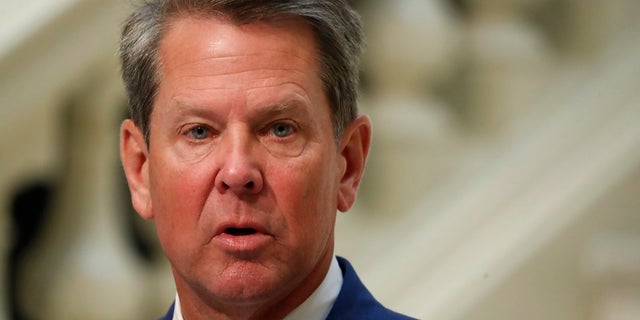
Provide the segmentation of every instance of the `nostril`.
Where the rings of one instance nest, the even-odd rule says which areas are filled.
[[[254,185],[254,182],[252,181],[250,181],[246,183],[245,186],[248,189],[253,189]]]

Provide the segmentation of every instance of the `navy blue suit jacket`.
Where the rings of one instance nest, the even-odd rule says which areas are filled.
[[[413,318],[397,313],[386,308],[374,298],[361,281],[350,263],[344,258],[338,257],[338,262],[342,271],[343,277],[343,284],[338,296],[327,318],[327,320],[403,320],[409,320]],[[174,305],[172,305],[166,315],[158,320],[172,320]]]

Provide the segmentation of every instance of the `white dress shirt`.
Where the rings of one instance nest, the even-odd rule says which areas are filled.
[[[329,269],[323,281],[317,289],[300,305],[285,317],[283,320],[324,320],[330,312],[341,289],[343,280],[342,273],[337,260],[334,255]],[[184,320],[182,315],[179,297],[176,292],[175,304],[173,316],[173,320]]]

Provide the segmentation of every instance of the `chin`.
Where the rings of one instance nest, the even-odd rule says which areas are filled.
[[[217,302],[230,306],[245,306],[268,305],[274,302],[282,299],[287,296],[287,292],[283,286],[271,283],[243,283],[241,284],[236,282],[228,285],[222,284],[220,287],[212,288],[214,291],[212,296],[216,297]]]
[[[213,275],[209,282],[212,285],[207,289],[222,302],[238,305],[261,303],[277,297],[286,295],[288,288],[292,286],[293,281],[289,281],[282,275],[278,274],[273,270],[266,267],[258,263],[244,262],[230,265],[220,274]]]

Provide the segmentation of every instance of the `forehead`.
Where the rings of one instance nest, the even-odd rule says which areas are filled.
[[[268,92],[272,94],[288,87],[287,91],[294,90],[321,104],[326,104],[326,97],[324,87],[318,71],[318,58],[315,37],[312,29],[303,18],[291,17],[277,21],[259,22],[239,25],[222,17],[181,16],[172,18],[160,44],[160,81],[157,102],[174,100],[177,96],[186,96],[195,103],[208,104],[213,99],[219,101],[229,96],[230,90],[244,92],[249,99],[262,97],[265,89],[274,88]]]
[[[267,60],[276,63],[283,59],[298,59],[313,71],[317,71],[317,51],[315,38],[313,30],[303,18],[297,17],[284,17],[278,20],[261,21],[244,24],[238,24],[224,17],[212,15],[204,16],[183,15],[170,18],[160,44],[160,55],[161,71],[178,63],[180,68],[187,67],[189,63],[201,62],[212,59],[223,62],[232,62],[236,59],[242,59],[242,64],[226,63],[228,67],[240,67],[255,62],[252,58],[269,56],[277,60]],[[221,69],[220,74],[230,70]],[[219,62],[218,67],[223,66]]]

